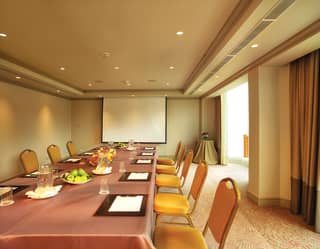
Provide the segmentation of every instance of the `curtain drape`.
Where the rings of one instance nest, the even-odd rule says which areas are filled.
[[[221,130],[220,128],[221,134],[221,140],[220,159],[220,163],[223,165],[227,164],[227,158],[226,154],[227,144],[227,131],[226,112],[226,94],[222,94],[220,97],[221,109]]]
[[[214,103],[213,101],[215,112],[215,119],[214,117],[215,123],[215,135],[214,139],[217,152],[218,156],[218,163],[221,164],[221,98],[222,97],[218,96],[214,98],[213,99]]]
[[[319,104],[319,61],[320,49],[314,52],[296,60],[290,64],[290,78],[291,130],[291,209],[293,213],[302,214],[307,224],[311,225],[315,224],[317,184],[319,176],[320,165],[319,154]]]

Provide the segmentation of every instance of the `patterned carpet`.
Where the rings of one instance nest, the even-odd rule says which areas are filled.
[[[241,199],[239,209],[233,223],[225,245],[225,249],[305,249],[320,249],[320,234],[313,232],[313,228],[303,224],[301,217],[292,215],[288,209],[280,208],[265,208],[259,207],[247,198],[245,194],[247,189],[248,177],[248,168],[239,165],[217,166],[211,165],[209,168],[208,176],[197,207],[192,217],[196,227],[202,230],[207,219],[208,211],[211,207],[214,194],[219,180],[225,177],[231,177],[236,180],[241,191]],[[184,188],[184,193],[188,193],[196,165],[192,165],[187,182]],[[216,248],[216,244],[213,240],[209,232],[206,237],[207,243],[210,249]],[[172,218],[165,217],[161,220],[181,221],[177,218]]]

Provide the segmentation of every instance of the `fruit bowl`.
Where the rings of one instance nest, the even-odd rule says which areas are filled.
[[[80,184],[84,184],[92,180],[92,177],[88,174],[81,168],[79,169],[74,169],[70,172],[67,172],[61,175],[61,179],[65,182],[71,184],[79,185]]]

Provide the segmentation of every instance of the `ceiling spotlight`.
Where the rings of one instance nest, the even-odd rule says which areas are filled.
[[[7,34],[4,33],[0,33],[0,37],[7,37]]]
[[[17,79],[21,79],[21,77],[19,76],[14,77]]]
[[[276,21],[276,19],[268,18],[263,18],[263,20],[261,21],[268,22],[272,22]]]
[[[219,75],[216,75],[215,78],[219,78]]]
[[[65,67],[60,67],[60,70],[63,71],[65,70]]]
[[[92,87],[92,83],[89,83],[88,86],[91,87]]]
[[[256,44],[254,44],[250,46],[252,47],[250,48],[256,48],[260,45]]]
[[[115,66],[114,68],[115,70],[119,70],[121,68],[119,66]]]
[[[57,88],[56,92],[59,93],[62,91],[58,89]]]
[[[176,68],[174,66],[170,66],[169,69],[172,70]]]
[[[167,81],[166,86],[169,86],[171,84],[168,82]]]
[[[178,31],[177,30],[176,35],[180,36],[184,34],[184,32],[182,31]]]
[[[111,55],[111,53],[106,51],[107,52],[103,52],[103,56],[104,58],[112,56]]]

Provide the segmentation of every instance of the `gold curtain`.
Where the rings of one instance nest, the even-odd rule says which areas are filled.
[[[318,175],[320,168],[320,163],[319,158],[320,154],[319,147],[319,73],[319,60],[320,50],[316,51],[294,61],[290,65],[290,83],[291,125],[291,207],[292,213],[302,214],[307,224],[315,225],[316,201],[316,187]]]
[[[215,146],[217,151],[218,157],[218,163],[222,163],[221,156],[221,98],[222,97],[218,96],[212,99],[214,100],[213,105],[214,103],[215,116],[214,121],[215,119],[215,131],[214,136]]]

